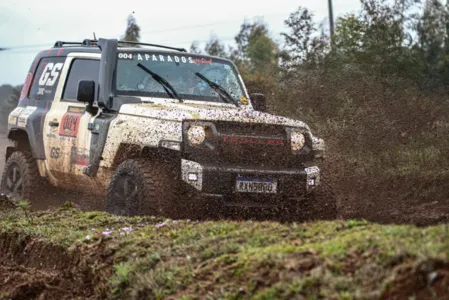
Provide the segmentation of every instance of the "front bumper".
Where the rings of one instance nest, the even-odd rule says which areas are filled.
[[[182,159],[181,163],[182,175],[182,180],[203,194],[210,195],[228,195],[237,193],[242,194],[236,187],[237,178],[241,176],[252,178],[268,178],[277,182],[276,194],[279,195],[295,194],[302,193],[306,194],[310,192],[320,185],[320,170],[317,166],[291,169],[281,168],[283,169],[268,169],[255,166],[251,167],[241,167],[236,165],[218,166],[201,164],[193,161]]]

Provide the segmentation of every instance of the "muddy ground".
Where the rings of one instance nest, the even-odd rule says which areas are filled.
[[[430,225],[449,221],[449,174],[442,173],[431,176],[423,176],[418,174],[414,177],[409,176],[405,178],[367,180],[363,178],[356,180],[352,179],[348,180],[336,178],[326,178],[339,204],[339,217],[344,219],[355,218],[363,218],[370,221],[386,224],[401,224]],[[45,203],[33,204],[33,210],[43,210],[56,207],[67,201],[75,202],[82,209],[87,211],[94,210],[104,211],[106,207],[104,199],[91,197],[70,191],[62,191],[55,195],[50,196]],[[225,217],[233,219],[250,219],[283,221],[284,216],[280,216],[275,213],[252,209],[243,211],[242,209],[230,209]],[[3,171],[5,148],[8,142],[4,134],[0,132],[0,175]],[[202,212],[191,217],[201,219],[206,215]],[[216,215],[210,211],[211,215]]]
[[[49,246],[45,243],[29,240],[21,240],[19,236],[3,235],[0,239],[0,258],[0,280],[7,289],[8,299],[84,299],[104,297],[104,291],[99,291],[97,284],[101,280],[98,274],[102,273],[101,278],[108,278],[111,274],[111,265],[112,253],[103,248],[104,243],[84,247],[74,252],[76,256],[68,257],[66,252],[61,248]],[[449,222],[449,176],[440,175],[425,177],[421,176],[383,180],[378,178],[375,182],[363,180],[355,181],[335,180],[331,183],[340,208],[339,217],[344,219],[357,218],[364,218],[370,221],[385,224],[389,223],[400,224],[404,223],[420,225],[429,225]],[[70,192],[62,192],[49,198],[46,202],[31,205],[34,211],[58,207],[66,201],[71,201],[84,211],[105,210],[104,200]],[[255,210],[244,211],[238,210],[225,215],[229,219],[246,219],[285,221],[284,216]],[[397,295],[376,295],[386,299],[401,299],[400,290],[418,286],[420,275],[414,276],[409,275],[422,266],[415,262],[410,262],[404,265],[407,269],[407,278],[412,278],[405,288],[398,284]],[[445,274],[435,287],[442,299],[447,299],[444,289],[449,277],[449,264],[445,261],[433,263],[440,274]],[[0,168],[3,172],[4,158],[4,150],[7,143],[4,136],[0,136]],[[100,264],[94,273],[91,268],[91,264]],[[421,299],[431,299],[431,295],[423,294]],[[204,215],[196,215],[196,219],[205,220]],[[0,300],[3,295],[0,290]]]
[[[417,175],[413,177],[386,179],[378,178],[370,181],[363,177],[358,180],[335,177],[329,177],[324,180],[329,184],[339,204],[339,217],[344,219],[355,218],[363,218],[373,222],[384,223],[404,223],[420,225],[429,225],[449,221],[449,173],[437,173],[431,176]],[[50,197],[45,203],[34,204],[32,209],[41,210],[57,207],[66,201],[70,201],[78,204],[80,208],[87,211],[92,210],[106,210],[104,199],[90,197],[77,193],[64,191]],[[252,209],[245,211],[234,209],[225,216],[235,219],[271,219],[282,221],[283,216]],[[0,175],[3,171],[5,150],[8,143],[4,133],[0,131]],[[204,217],[202,213],[192,217],[200,219]]]

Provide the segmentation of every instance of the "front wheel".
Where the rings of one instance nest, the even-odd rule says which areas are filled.
[[[119,165],[111,180],[108,190],[107,203],[107,209],[109,213],[116,215],[132,216],[141,215],[159,215],[167,216],[173,214],[179,207],[176,206],[179,193],[180,172],[176,172],[176,168],[168,164],[157,161],[150,161],[143,159],[131,159],[125,161]]]
[[[39,199],[43,193],[44,183],[39,173],[36,162],[31,153],[26,151],[15,151],[8,159],[5,165],[0,186],[1,193],[5,195],[14,202],[17,202],[22,200],[26,200],[33,202]]]

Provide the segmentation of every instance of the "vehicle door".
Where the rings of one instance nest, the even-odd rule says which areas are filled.
[[[91,135],[89,128],[89,124],[93,123],[96,116],[86,110],[86,104],[81,102],[77,101],[78,84],[80,80],[93,80],[96,84],[96,96],[98,89],[98,80],[100,61],[100,54],[85,54],[80,53],[68,55],[64,68],[60,86],[60,95],[56,97],[51,109],[47,114],[45,123],[46,129],[45,142],[47,168],[51,174],[57,181],[57,185],[72,189],[74,184],[83,174],[83,168],[88,167]]]

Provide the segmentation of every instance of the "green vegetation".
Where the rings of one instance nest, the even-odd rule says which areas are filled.
[[[389,292],[412,296],[422,292],[423,283],[426,291],[447,292],[449,277],[437,277],[438,274],[449,274],[449,225],[443,225],[421,228],[409,225],[380,225],[361,220],[291,224],[282,224],[275,222],[230,221],[200,222],[185,220],[166,220],[158,218],[129,218],[112,216],[102,212],[82,212],[68,205],[54,211],[33,213],[33,224],[29,223],[20,208],[0,214],[1,236],[13,233],[25,238],[43,240],[47,243],[61,246],[68,251],[81,251],[83,245],[106,244],[102,249],[115,249],[112,255],[110,276],[102,280],[111,298],[130,299],[140,299],[144,297],[155,299],[171,298],[194,299],[204,295],[214,299],[289,299],[301,295],[309,299],[346,299],[380,297]],[[82,252],[77,255],[101,257],[106,258],[102,253]],[[428,283],[422,272],[439,279]],[[405,271],[409,281],[401,282]],[[423,263],[427,269],[422,270]]]

